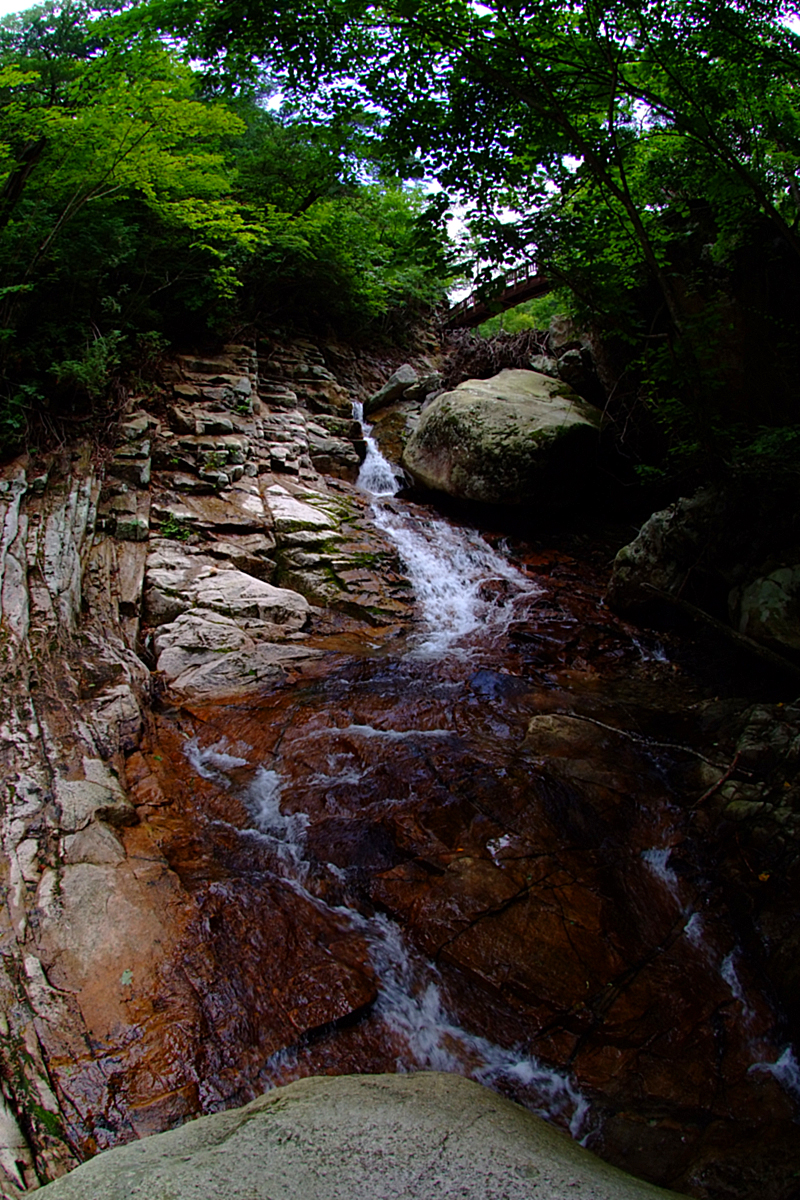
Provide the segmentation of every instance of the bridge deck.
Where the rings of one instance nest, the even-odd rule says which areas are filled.
[[[472,328],[500,312],[513,307],[527,300],[546,294],[552,289],[552,285],[547,277],[538,271],[534,263],[526,267],[519,268],[506,277],[506,285],[502,290],[486,299],[481,298],[477,293],[473,293],[451,309],[446,322],[447,328]]]

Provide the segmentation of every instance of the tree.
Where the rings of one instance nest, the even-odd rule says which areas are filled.
[[[191,52],[223,65],[242,64],[252,73],[253,59],[266,59],[290,84],[331,82],[363,101],[364,93],[385,107],[392,147],[397,157],[435,172],[456,188],[484,199],[493,191],[518,188],[531,171],[545,168],[557,185],[563,182],[564,159],[577,159],[623,208],[653,272],[659,269],[627,184],[625,158],[633,140],[672,131],[692,144],[693,152],[731,174],[798,253],[800,248],[791,223],[800,201],[796,172],[800,145],[796,94],[800,56],[800,39],[782,20],[795,9],[776,0],[742,0],[722,7],[711,0],[527,0],[504,0],[476,5],[467,0],[412,0],[324,0],[312,6],[290,0],[278,7],[258,0],[150,0],[138,11],[149,24],[187,36]]]
[[[142,255],[141,232],[148,227],[172,228],[183,253],[177,276],[198,256],[217,293],[229,294],[234,282],[227,259],[232,244],[247,247],[257,238],[232,197],[226,147],[244,126],[224,102],[201,99],[193,71],[154,38],[124,42],[91,18],[87,6],[51,4],[0,25],[0,368],[4,434],[8,441],[23,429],[25,409],[39,406],[50,393],[58,393],[61,415],[69,414],[72,396],[101,396],[113,371],[149,326],[141,275],[135,285],[124,269]],[[171,253],[146,283],[147,292],[174,284],[175,253]]]
[[[636,345],[637,376],[645,392],[682,403],[692,411],[702,440],[709,446],[721,394],[713,347],[724,334],[738,256],[752,244],[786,262],[799,255],[798,207],[800,39],[784,21],[797,8],[772,0],[739,0],[723,6],[708,0],[491,0],[477,5],[469,0],[323,0],[312,7],[290,0],[276,8],[256,0],[197,0],[178,6],[170,0],[147,0],[148,21],[180,30],[216,69],[251,69],[258,57],[289,86],[304,87],[308,105],[367,104],[381,121],[384,150],[406,177],[434,176],[450,196],[470,208],[484,258],[496,266],[532,254],[555,279],[571,288],[580,311]]]
[[[278,315],[298,323],[312,315],[320,325],[333,324],[342,332],[374,327],[376,322],[395,326],[412,323],[422,310],[442,302],[450,264],[443,234],[426,219],[429,202],[419,191],[402,187],[397,180],[383,178],[372,157],[371,142],[358,115],[345,111],[329,123],[309,123],[290,108],[274,114],[240,98],[236,110],[244,114],[248,127],[237,154],[236,192],[249,217],[268,233],[244,270],[249,314]]]
[[[164,218],[213,237],[224,227],[224,236],[249,237],[235,206],[227,198],[230,186],[221,149],[223,141],[241,130],[241,121],[223,104],[201,103],[191,71],[158,43],[121,44],[107,37],[102,54],[84,54],[78,59],[62,52],[57,72],[51,64],[45,77],[38,68],[36,58],[13,61],[15,50],[5,53],[3,103],[0,107],[0,138],[6,149],[3,194],[14,193],[13,205],[8,202],[4,214],[6,226],[34,179],[38,201],[32,213],[30,204],[18,222],[20,231],[35,228],[36,249],[23,270],[27,278],[61,232],[87,205],[112,197],[123,199],[139,195]],[[38,150],[34,162],[26,148],[35,142]]]
[[[343,112],[323,126],[308,124],[297,111],[266,112],[253,95],[222,95],[164,39],[126,18],[107,19],[78,0],[66,0],[0,22],[0,448],[15,444],[26,425],[26,411],[58,420],[102,413],[112,379],[134,369],[148,349],[160,341],[193,339],[263,316],[372,328],[441,299],[447,266],[442,245],[421,218],[422,201],[375,168],[362,118]]]

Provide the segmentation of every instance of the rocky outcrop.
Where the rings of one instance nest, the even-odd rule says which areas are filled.
[[[778,568],[767,575],[752,580],[744,586],[732,590],[729,599],[729,607],[733,624],[741,633],[781,650],[800,651],[800,565],[789,565]]]
[[[418,383],[418,376],[416,370],[409,364],[403,364],[394,372],[378,391],[368,398],[364,404],[364,415],[369,415],[378,409],[392,403],[401,398],[407,390]]]
[[[705,488],[653,514],[642,526],[636,538],[616,554],[607,596],[609,604],[620,613],[636,613],[660,599],[687,602],[728,621],[734,630],[770,650],[796,655],[800,647],[800,569],[796,566],[800,540],[800,512],[794,480],[780,477],[769,481],[757,474],[741,476],[725,485]]]
[[[598,444],[599,412],[584,402],[565,385],[535,371],[507,370],[489,380],[469,380],[434,400],[423,413],[403,453],[403,464],[418,484],[458,499],[490,504],[531,505],[551,512],[574,504],[588,486]]]
[[[411,1076],[393,1075],[306,1079],[269,1093],[240,1110],[203,1118],[173,1132],[161,1134],[102,1155],[42,1191],[42,1200],[153,1200],[157,1196],[200,1196],[225,1200],[357,1200],[364,1196],[393,1198],[448,1197],[475,1200],[529,1200],[533,1190],[543,1200],[664,1200],[675,1195],[637,1180],[604,1163],[525,1110],[471,1082],[449,1075],[426,1073]]]
[[[555,315],[550,322],[547,337],[547,349],[556,375],[589,402],[603,407],[609,391],[602,384],[598,374],[598,359],[602,360],[603,347],[597,336],[576,325],[572,318],[562,315]]]
[[[448,354],[443,365],[444,389],[449,391],[468,378],[487,379],[506,369],[529,369],[549,376],[567,385],[583,399],[603,410],[606,405],[608,394],[599,379],[594,359],[602,349],[595,339],[566,317],[554,316],[547,330],[529,328],[515,333],[499,332],[488,337],[465,329],[449,329],[446,342]]]
[[[414,405],[422,404],[429,396],[437,394],[441,389],[441,377],[438,372],[429,370],[419,374],[415,368],[409,364],[402,364],[383,385],[364,402],[364,415],[368,416],[401,400]]]
[[[170,1042],[178,1025],[201,1045],[208,1026],[185,979],[170,979],[171,963],[198,914],[191,886],[172,870],[163,849],[177,828],[173,811],[164,831],[155,819],[172,805],[138,760],[150,734],[153,696],[181,705],[253,694],[275,686],[320,654],[306,643],[311,632],[405,622],[412,609],[394,550],[379,538],[365,546],[368,501],[352,487],[363,451],[349,390],[336,381],[315,345],[264,339],[256,348],[233,344],[212,357],[175,357],[160,393],[134,399],[107,454],[100,459],[87,444],[38,458],[20,457],[0,474],[0,666],[6,702],[0,727],[3,767],[0,874],[7,899],[0,916],[3,952],[0,976],[0,1195],[12,1195],[73,1165],[80,1155],[198,1111],[191,1058],[177,1065]],[[293,938],[297,903],[261,887],[247,901],[272,930],[284,920],[297,971],[296,998],[282,980],[284,1035],[260,1053],[268,1055],[309,1026],[337,1019],[366,1004],[375,991],[359,939],[308,910]],[[262,966],[259,986],[275,1005],[269,975]],[[119,1109],[121,1077],[137,1082]],[[308,1000],[316,977],[319,1000]],[[196,972],[216,970],[195,961]]]
[[[60,1086],[65,1070],[79,1076],[88,1058],[90,1016],[104,962],[119,953],[139,959],[125,915],[135,908],[140,930],[154,916],[142,873],[122,852],[118,832],[138,819],[125,791],[125,755],[135,747],[143,732],[143,703],[149,692],[149,672],[135,651],[134,617],[144,571],[142,547],[136,540],[95,538],[96,515],[103,484],[88,447],[34,461],[22,458],[5,470],[0,500],[2,515],[0,657],[5,703],[0,727],[3,767],[3,801],[0,809],[1,871],[7,900],[0,916],[3,946],[0,998],[2,1033],[3,1120],[0,1124],[0,1192],[11,1196],[77,1161],[65,1129],[71,1119]],[[140,488],[131,483],[134,505]],[[131,459],[121,457],[126,474]]]
[[[510,645],[493,629],[476,657],[404,655],[411,603],[398,555],[370,520],[369,502],[347,478],[361,441],[344,411],[344,386],[325,377],[313,347],[264,344],[175,359],[161,392],[134,400],[115,444],[98,454],[89,447],[11,464],[2,477],[0,527],[3,781],[0,934],[0,1192],[11,1196],[99,1151],[250,1100],[290,1076],[447,1065],[491,1079],[577,1129],[588,1102],[603,1155],[651,1179],[720,1199],[788,1200],[798,1166],[785,1016],[796,993],[795,719],[754,711],[732,732],[680,684],[672,665],[652,658],[600,602],[600,582],[566,553],[525,552],[538,582],[516,596],[504,573],[481,584],[497,600]],[[386,504],[385,517],[430,521],[430,512]],[[693,748],[693,722],[702,720],[714,752]],[[618,728],[621,712],[636,712],[636,729]],[[338,474],[320,474],[318,463],[336,460]]]
[[[706,488],[690,498],[681,499],[668,508],[655,513],[645,522],[635,540],[621,549],[615,557],[607,600],[617,611],[628,612],[643,604],[650,603],[658,592],[676,595],[683,591],[690,575],[713,544],[718,543],[724,532],[727,514],[726,501],[716,492]]]
[[[188,554],[166,540],[155,540],[148,559],[145,598],[145,618],[154,629],[153,643],[157,656],[156,667],[176,695],[210,698],[246,693],[282,678],[284,664],[302,660],[314,653],[300,646],[279,645],[299,633],[309,618],[310,606],[304,597],[295,592],[276,587],[233,567],[221,566],[202,553]]]
[[[748,707],[718,733],[729,738],[731,769],[711,782],[711,793],[704,802],[707,820],[718,820],[720,833],[714,854],[748,894],[746,904],[763,951],[763,968],[791,1021],[800,1023],[800,927],[797,921],[795,900],[800,882],[800,703],[786,704],[756,704]],[[742,858],[744,845],[749,863],[758,862],[758,871],[749,870]],[[711,715],[718,706],[713,703],[706,705]]]

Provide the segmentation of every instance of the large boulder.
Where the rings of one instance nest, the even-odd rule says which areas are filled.
[[[743,635],[779,650],[800,651],[800,566],[794,557],[800,516],[796,479],[777,472],[774,479],[767,480],[763,471],[736,474],[725,484],[705,487],[652,514],[633,541],[617,552],[606,600],[617,613],[632,614],[660,596],[676,597],[714,614],[728,609],[731,624]]]
[[[696,569],[701,558],[717,547],[724,534],[728,510],[724,497],[714,489],[702,489],[691,497],[679,499],[676,503],[651,515],[633,541],[620,549],[615,558],[606,602],[616,611],[626,613],[652,601],[659,592],[676,596],[682,593],[691,572]]]
[[[600,413],[561,382],[543,374],[525,370],[505,370],[488,380],[471,379],[435,399],[423,414],[403,453],[403,464],[418,484],[458,499],[494,504],[518,505],[532,502],[549,509],[567,508],[586,488],[597,452]]]
[[[206,1117],[170,1131],[104,1153],[41,1190],[42,1200],[154,1200],[158,1198],[222,1200],[362,1200],[363,1196],[418,1200],[502,1200],[563,1200],[664,1200],[676,1194],[648,1185],[606,1164],[521,1107],[462,1077],[433,1073],[409,1075],[352,1076],[308,1078],[272,1091],[243,1108]]]
[[[781,651],[800,651],[800,565],[778,567],[767,575],[759,577],[742,587],[733,590],[729,597],[729,608],[733,623],[741,633],[772,646]]]

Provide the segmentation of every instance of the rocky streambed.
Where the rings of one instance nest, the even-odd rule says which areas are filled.
[[[777,685],[757,703],[726,670],[708,671],[702,647],[643,634],[604,606],[607,572],[586,549],[531,543],[450,523],[429,508],[397,500],[391,468],[357,484],[362,459],[377,452],[351,414],[359,388],[316,345],[265,343],[177,361],[166,391],[134,408],[106,462],[81,449],[40,462],[21,459],[5,471],[2,584],[5,681],[2,940],[3,1169],[9,1197],[103,1148],[253,1099],[267,1088],[308,1075],[443,1070],[473,1077],[555,1121],[608,1160],[648,1180],[702,1197],[793,1197],[800,1168],[797,1058],[797,778],[800,718]]]

